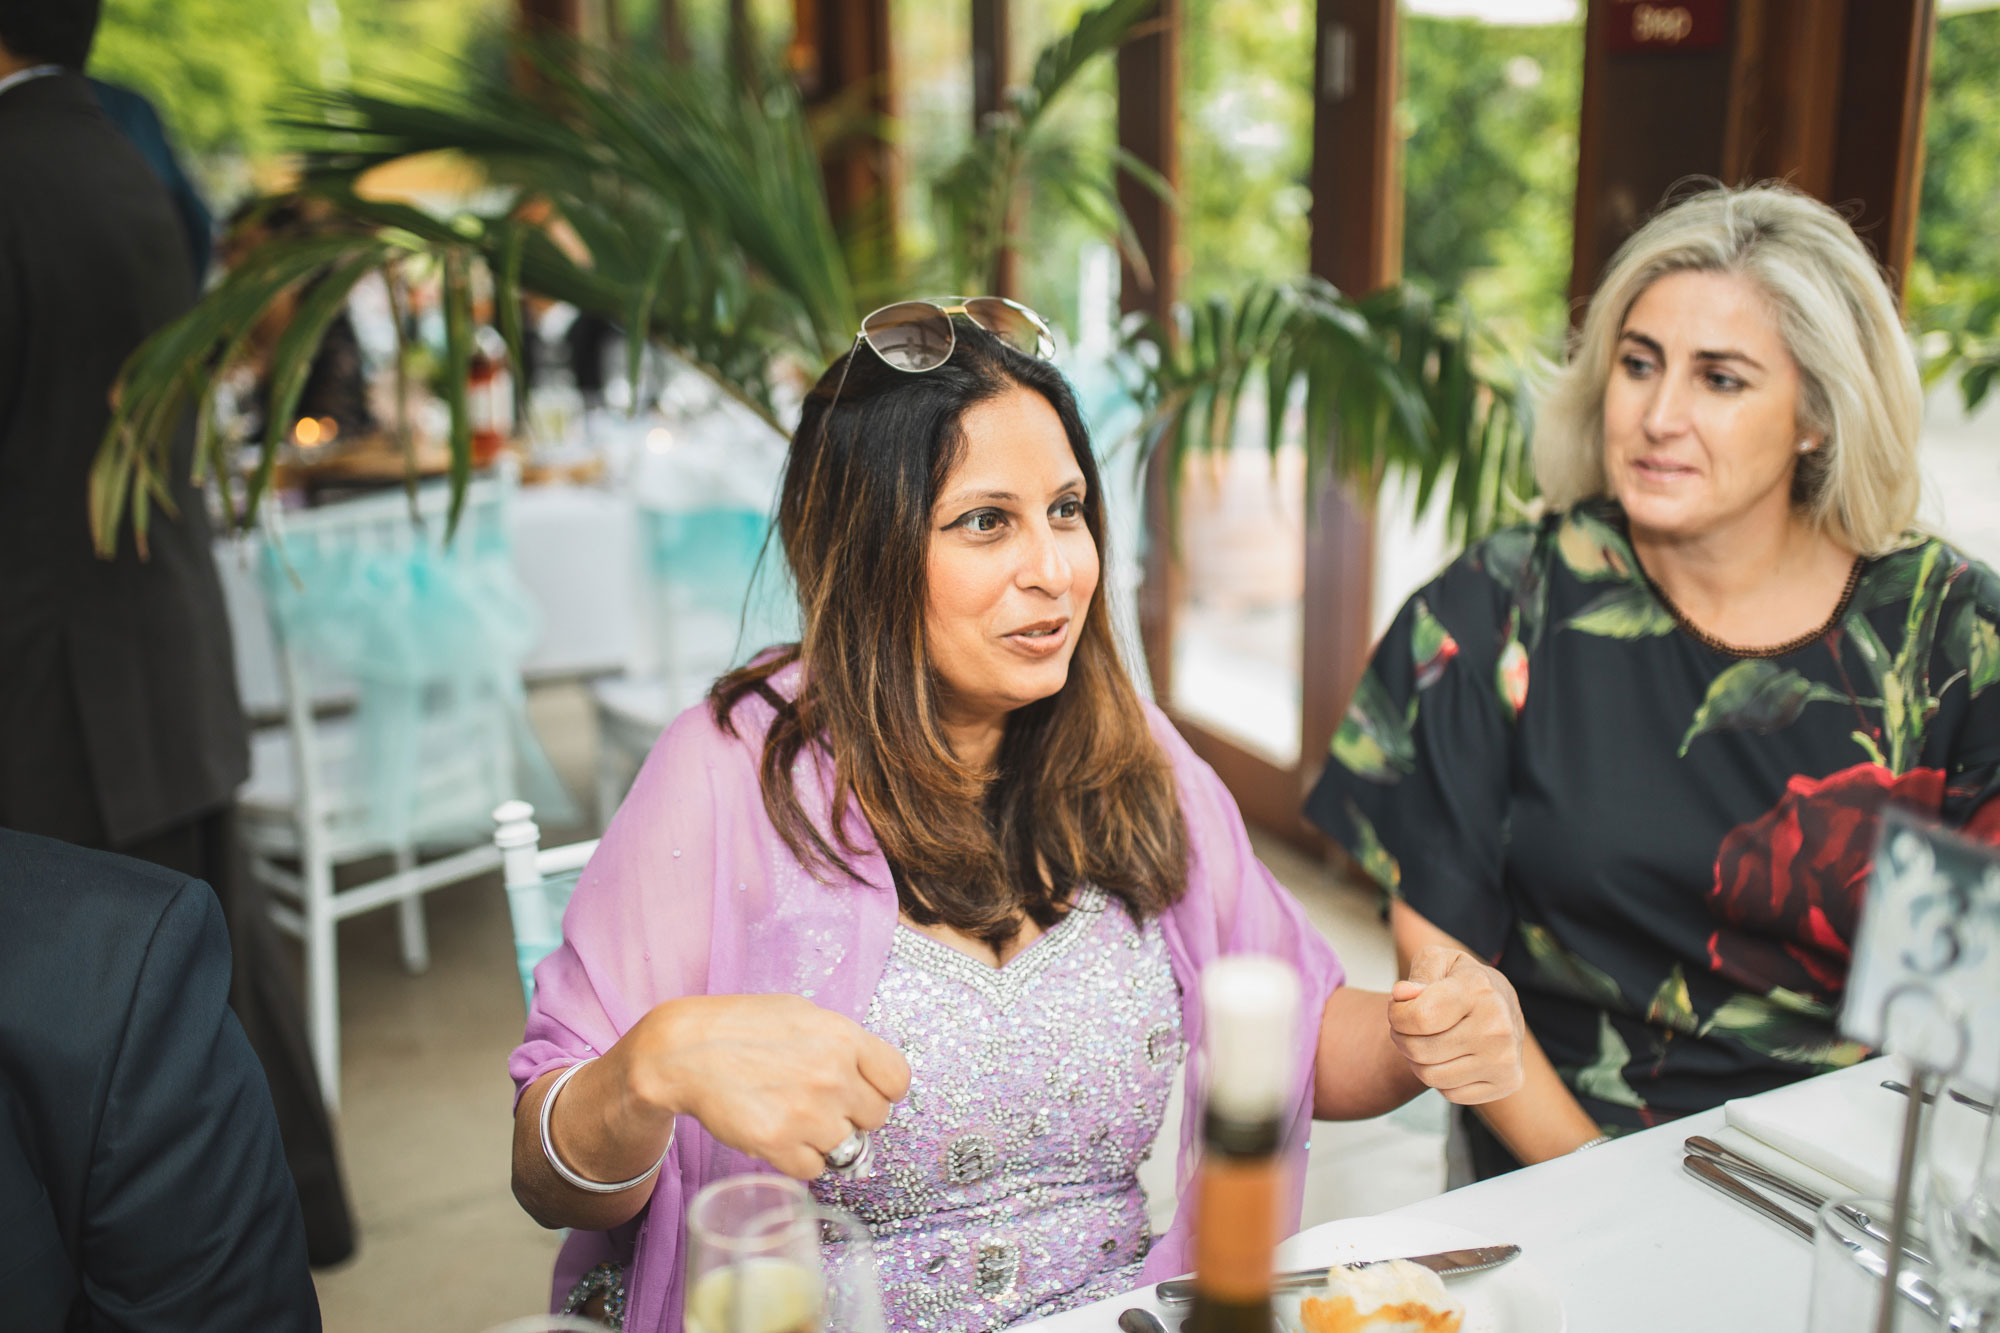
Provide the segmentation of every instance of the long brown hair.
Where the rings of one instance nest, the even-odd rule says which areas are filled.
[[[939,719],[939,685],[925,642],[931,506],[966,449],[960,423],[966,410],[1019,386],[1041,394],[1057,412],[1086,483],[1083,517],[1100,554],[1105,542],[1101,487],[1087,432],[1068,386],[1058,371],[959,319],[956,348],[946,365],[919,375],[892,369],[860,344],[831,366],[808,396],[791,446],[779,504],[778,531],[802,604],[803,641],[722,677],[710,695],[717,722],[731,732],[733,708],[752,693],[771,701],[778,713],[764,740],[760,776],[764,807],[800,863],[853,875],[845,815],[857,803],[893,870],[901,911],[919,924],[945,924],[999,946],[1015,936],[1020,916],[1051,926],[1076,886],[1094,883],[1144,920],[1177,901],[1186,886],[1186,836],[1173,774],[1119,659],[1103,590],[1090,600],[1062,690],[1011,713],[992,771],[979,770],[953,754]],[[836,788],[828,829],[817,826],[801,804],[792,773],[809,744],[831,754]],[[797,660],[805,664],[799,688],[786,700],[767,682]]]

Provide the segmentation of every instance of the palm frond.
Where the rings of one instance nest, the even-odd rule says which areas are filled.
[[[721,76],[634,55],[534,52],[554,104],[518,92],[502,73],[470,72],[462,93],[445,99],[428,90],[303,93],[281,122],[306,162],[303,188],[329,210],[328,234],[267,240],[185,315],[139,348],[121,375],[118,407],[93,469],[90,500],[95,539],[108,553],[128,512],[142,544],[151,506],[167,499],[163,480],[175,427],[192,406],[200,409],[197,469],[222,470],[224,449],[207,409],[217,380],[242,353],[246,331],[286,292],[312,286],[273,356],[274,399],[261,459],[244,492],[250,517],[268,487],[293,402],[328,323],[354,285],[369,273],[419,256],[442,272],[454,484],[470,471],[470,432],[462,378],[473,347],[472,292],[476,281],[490,285],[501,334],[519,363],[519,296],[526,290],[625,323],[634,341],[655,340],[781,431],[774,379],[788,362],[820,365],[843,349],[859,318],[847,260],[827,208],[817,155],[795,92],[783,78],[754,93]],[[385,163],[441,151],[470,164],[488,184],[477,211],[444,216],[410,204],[366,197],[364,175]]]
[[[1529,429],[1518,379],[1491,350],[1478,356],[1478,333],[1462,305],[1443,311],[1419,288],[1393,287],[1357,303],[1320,279],[1254,287],[1236,296],[1178,308],[1172,329],[1150,319],[1127,326],[1125,352],[1134,376],[1128,384],[1142,407],[1141,445],[1170,449],[1170,491],[1187,456],[1233,448],[1242,394],[1261,380],[1268,421],[1267,447],[1275,454],[1286,436],[1292,405],[1300,404],[1309,481],[1327,472],[1370,488],[1391,473],[1415,482],[1420,510],[1448,478],[1448,519],[1454,536],[1464,539],[1510,519],[1533,490],[1527,452]]]
[[[941,233],[948,238],[952,286],[963,291],[988,282],[1002,250],[1015,248],[1025,183],[1033,182],[1038,201],[1052,192],[1098,231],[1113,239],[1129,259],[1138,253],[1130,224],[1110,187],[1113,162],[1123,166],[1122,157],[1103,162],[1054,132],[1047,113],[1088,67],[1137,32],[1155,0],[1107,0],[1081,15],[1076,25],[1040,50],[1027,84],[1008,90],[1004,108],[986,117],[966,149],[931,186],[941,217]],[[1156,172],[1141,171],[1136,176],[1164,196],[1170,191]]]

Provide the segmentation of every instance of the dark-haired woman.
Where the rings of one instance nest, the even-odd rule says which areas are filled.
[[[1302,1035],[1290,1143],[1302,1154],[1307,1119],[1377,1115],[1431,1085],[1464,1103],[1505,1096],[1519,1079],[1519,1011],[1505,982],[1469,956],[1437,949],[1391,997],[1350,989],[1332,952],[1252,855],[1238,812],[1217,779],[1129,686],[1097,587],[1103,527],[1095,463],[1067,384],[1035,354],[1046,333],[1019,308],[982,298],[952,311],[915,302],[877,313],[808,399],[784,477],[778,528],[801,594],[803,640],[727,677],[661,739],[575,891],[562,948],[540,967],[525,1043],[516,1051],[515,1193],[541,1222],[572,1227],[556,1291],[607,1259],[624,1274],[627,1329],[680,1327],[681,1213],[695,1189],[731,1173],[773,1168],[804,1180],[873,1230],[891,1327],[988,1329],[1047,1314],[1187,1268],[1185,1211],[1156,1243],[1135,1173],[1158,1129],[1184,1046],[1198,1040],[1195,978],[1211,958],[1251,950],[1290,959],[1320,1020]],[[873,1173],[850,1181],[826,1174],[828,1159],[870,1130]]]

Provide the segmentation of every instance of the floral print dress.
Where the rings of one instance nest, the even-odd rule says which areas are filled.
[[[1823,630],[1769,652],[1734,654],[1684,624],[1635,560],[1617,507],[1598,503],[1497,533],[1474,546],[1402,607],[1356,691],[1306,813],[1384,888],[1501,969],[1517,987],[1528,1024],[1586,1111],[1610,1133],[1650,1125],[1856,1061],[1868,1054],[1835,1031],[1879,813],[1893,799],[1994,842],[2000,837],[2000,600],[2000,580],[1937,540],[1912,534],[1892,554],[1859,562],[1841,605]]]

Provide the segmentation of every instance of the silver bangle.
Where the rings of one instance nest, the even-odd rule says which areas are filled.
[[[550,1087],[541,1104],[540,1113],[540,1139],[545,1158],[557,1175],[573,1188],[596,1194],[614,1194],[623,1192],[642,1184],[660,1170],[672,1148],[674,1140],[674,1129],[670,1127],[669,1138],[659,1160],[644,1172],[625,1181],[614,1183],[594,1181],[575,1172],[560,1159],[553,1145],[551,1133],[552,1111],[558,1096],[569,1079],[596,1059],[592,1057],[571,1065],[562,1072]]]
[[[1600,1146],[1611,1141],[1612,1136],[1604,1134],[1600,1135],[1578,1146],[1572,1152],[1580,1152]]]

